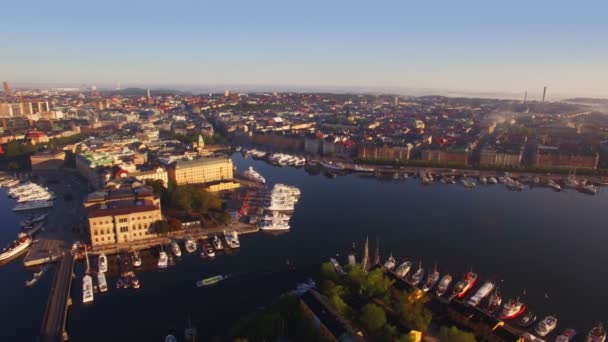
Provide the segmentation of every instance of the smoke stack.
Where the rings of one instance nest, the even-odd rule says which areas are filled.
[[[546,85],[543,90],[542,101],[543,104],[545,101],[547,88]]]

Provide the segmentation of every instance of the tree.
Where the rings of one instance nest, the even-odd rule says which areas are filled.
[[[472,333],[459,330],[457,327],[453,326],[451,327],[441,326],[439,334],[441,342],[475,342],[476,340],[474,334]]]
[[[363,293],[368,297],[373,298],[384,299],[389,294],[389,290],[394,282],[387,277],[386,277],[383,270],[380,268],[378,268],[368,273],[363,284]]]
[[[233,218],[231,214],[230,216],[230,213],[226,211],[223,211],[219,217],[218,219],[220,223],[225,224],[227,224],[231,222]]]
[[[326,281],[328,280],[334,282],[334,283],[338,281],[338,276],[334,267],[332,263],[330,262],[326,262],[321,265],[320,277],[321,281]]]
[[[154,223],[153,224],[154,231],[159,234],[167,234],[169,231],[169,226],[167,222],[163,220],[159,220]]]
[[[415,289],[408,291],[402,291],[394,290],[393,293],[394,301],[397,305],[396,311],[399,313],[401,318],[413,329],[425,332],[430,324],[432,319],[432,312],[426,308],[425,304],[427,303],[429,299],[422,291]]]
[[[383,309],[377,305],[372,303],[370,303],[365,305],[362,309],[360,318],[362,323],[366,328],[368,330],[373,333],[378,331],[386,325],[386,315]]]
[[[175,218],[170,218],[168,221],[168,231],[170,231],[172,232],[181,230],[182,226],[182,222],[179,220]]]

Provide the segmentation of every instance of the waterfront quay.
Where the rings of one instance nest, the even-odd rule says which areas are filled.
[[[43,318],[39,341],[42,342],[52,342],[68,340],[68,335],[65,329],[67,317],[67,311],[72,301],[70,295],[72,281],[74,277],[73,272],[75,259],[71,253],[65,251],[56,269],[45,312]]]

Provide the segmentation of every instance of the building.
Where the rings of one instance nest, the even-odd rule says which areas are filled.
[[[482,166],[488,166],[511,167],[517,167],[521,165],[522,156],[523,152],[523,147],[518,150],[513,149],[511,150],[504,150],[506,149],[499,150],[491,148],[485,148],[480,151],[480,160],[479,164]]]
[[[64,165],[65,157],[65,152],[61,150],[49,150],[47,151],[39,152],[34,154],[30,156],[31,166],[33,171],[50,170],[56,170],[60,169]]]
[[[169,179],[178,185],[187,184],[197,184],[231,180],[233,179],[233,173],[234,167],[231,159],[227,157],[211,157],[207,158],[202,158],[191,160],[180,160],[173,163],[168,170]]]
[[[139,171],[128,174],[140,181],[151,180],[158,180],[162,181],[165,188],[168,184],[168,172],[164,168],[160,167],[153,170],[143,171]]]
[[[552,146],[538,145],[536,151],[534,158],[534,166],[542,168],[570,168],[574,169],[578,168],[593,169],[597,169],[599,158],[599,153],[591,150],[585,151],[584,148],[578,149],[561,148],[556,146]]]
[[[86,210],[90,236],[92,246],[114,245],[156,237],[155,226],[156,222],[162,221],[160,199],[153,195],[151,187],[142,187],[134,189],[121,189],[97,192],[90,194],[84,204]]]
[[[410,154],[412,149],[412,145],[400,146],[391,146],[385,145],[381,146],[377,146],[369,144],[365,144],[358,147],[358,158],[362,160],[371,161],[406,161],[410,159]]]
[[[7,81],[4,81],[3,83],[3,87],[5,96],[9,97],[12,96],[12,92],[9,85]]]
[[[340,315],[331,308],[315,290],[310,290],[300,295],[300,308],[304,314],[312,323],[314,327],[325,340],[329,341],[352,342],[365,340],[358,336],[352,326],[340,317]]]
[[[468,165],[469,155],[470,153],[468,149],[450,149],[446,150],[438,149],[426,149],[422,151],[422,159],[423,161],[440,165],[455,165],[464,166]]]

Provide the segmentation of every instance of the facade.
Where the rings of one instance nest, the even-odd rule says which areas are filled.
[[[362,160],[377,161],[406,161],[410,159],[411,145],[405,146],[396,146],[392,147],[387,145],[382,146],[378,146],[366,144],[367,145],[361,145],[358,150],[358,158]]]
[[[30,159],[32,170],[38,171],[41,170],[57,170],[61,168],[64,164],[65,156],[65,152],[61,150],[57,150],[53,151],[49,151],[39,152],[32,155]]]
[[[168,172],[164,168],[160,167],[154,170],[146,171],[141,171],[129,174],[130,176],[134,177],[140,181],[151,180],[161,180],[166,188],[168,184]]]
[[[155,237],[154,224],[162,219],[161,212],[160,199],[154,195],[149,187],[141,187],[136,190],[130,189],[121,189],[104,192],[97,192],[90,195],[84,203],[86,209],[91,241],[92,246],[112,245],[146,239]]]
[[[422,151],[422,160],[431,163],[447,165],[468,165],[469,155],[469,151],[465,149],[466,150],[448,150],[430,149],[426,149]]]
[[[577,151],[570,152],[562,151],[559,147],[551,146],[538,145],[536,151],[534,159],[534,166],[543,168],[577,168],[596,169],[599,161],[599,153],[595,152],[582,153]]]
[[[517,154],[515,151],[511,152],[504,151],[502,152],[491,149],[482,149],[480,152],[480,165],[485,166],[517,167],[521,165],[523,151],[521,149]]]
[[[240,187],[240,183],[232,181],[222,181],[224,182],[219,182],[214,184],[210,184],[207,188],[207,191],[212,192],[216,192],[220,191],[236,189]]]
[[[202,158],[193,160],[179,161],[174,162],[170,167],[168,173],[169,179],[178,185],[187,184],[198,184],[231,180],[233,179],[233,175],[234,167],[231,159],[227,157],[211,157],[209,158]]]

